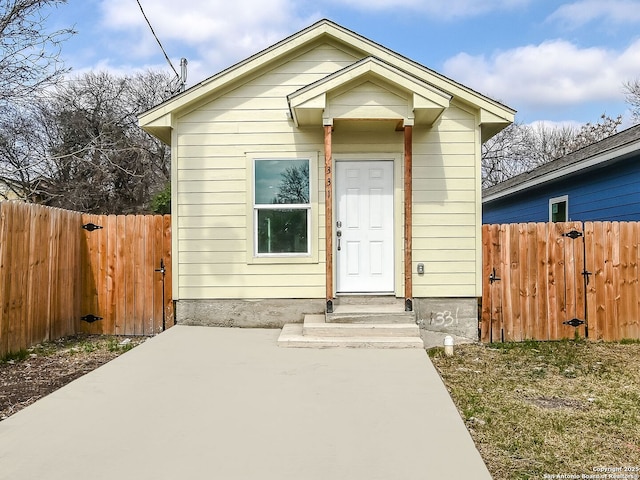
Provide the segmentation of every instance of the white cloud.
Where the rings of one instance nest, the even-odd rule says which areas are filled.
[[[637,76],[640,71],[640,39],[621,52],[600,48],[580,48],[566,40],[556,40],[499,52],[490,57],[459,54],[445,62],[442,72],[460,82],[501,101],[519,110],[526,108],[568,106],[597,101],[624,101],[622,82]]]
[[[450,0],[446,1],[438,0],[330,0],[331,3],[347,6],[368,11],[374,10],[407,9],[423,12],[432,15],[436,15],[442,18],[467,17],[497,10],[507,10],[523,6],[529,4],[532,0]]]
[[[197,82],[204,77],[198,68],[203,62],[209,75],[267,47],[318,19],[319,15],[315,12],[305,13],[295,0],[209,0],[205,2],[198,0],[182,0],[177,3],[170,0],[141,1],[142,5],[156,33],[170,56],[187,56],[190,61],[190,78]],[[141,59],[158,54],[159,48],[148,27],[137,4],[129,0],[104,0],[101,5],[102,27],[114,32],[113,45],[120,42],[120,49],[126,49],[129,56]]]
[[[596,20],[604,21],[609,23],[620,24],[636,23],[640,22],[640,2],[636,0],[580,0],[575,2],[562,5],[549,16],[547,20],[561,23],[564,26],[570,28],[576,28]]]

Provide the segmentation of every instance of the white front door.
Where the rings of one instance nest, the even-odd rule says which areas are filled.
[[[337,161],[336,166],[336,209],[335,240],[337,271],[337,293],[390,293],[394,291],[394,264],[393,171],[393,161]]]

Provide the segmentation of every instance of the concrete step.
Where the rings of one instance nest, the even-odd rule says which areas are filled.
[[[325,322],[325,315],[306,315],[304,319],[303,329],[302,331],[304,336],[329,337],[420,337],[420,329],[416,323],[329,323]]]
[[[415,312],[406,312],[403,305],[398,303],[388,304],[375,304],[354,304],[338,305],[334,307],[334,312],[326,314],[326,323],[372,323],[395,324],[415,324]]]
[[[283,328],[278,340],[278,345],[282,347],[315,348],[347,347],[351,348],[424,348],[424,345],[420,337],[326,337],[303,335],[303,324],[286,324]]]

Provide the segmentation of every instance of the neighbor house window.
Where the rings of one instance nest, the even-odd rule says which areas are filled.
[[[564,222],[568,221],[568,195],[559,197],[553,198],[549,200],[549,222]]]
[[[309,255],[311,251],[311,239],[310,167],[310,159],[254,159],[254,247],[256,256],[298,256]]]

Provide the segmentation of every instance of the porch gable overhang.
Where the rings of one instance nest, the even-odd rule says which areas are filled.
[[[412,125],[416,123],[432,125],[449,106],[452,96],[408,73],[375,57],[369,56],[353,64],[299,89],[287,97],[291,117],[296,126],[325,125],[332,123],[333,115],[329,112],[332,96],[341,95],[367,82],[373,83],[394,92],[407,101],[405,113],[400,114],[403,125]],[[397,114],[383,114],[379,118],[397,118]],[[356,117],[362,119],[367,117],[361,114]]]

